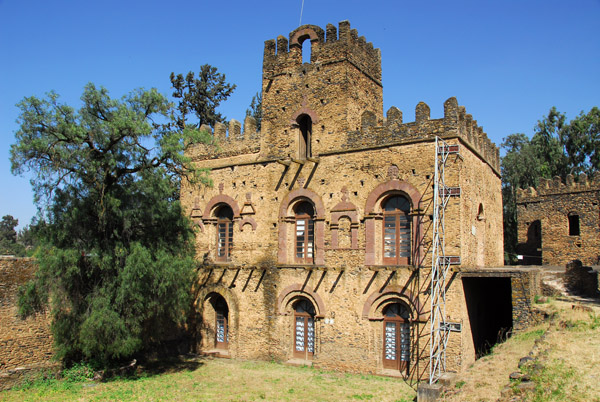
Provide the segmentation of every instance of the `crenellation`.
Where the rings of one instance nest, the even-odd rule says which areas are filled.
[[[272,39],[264,41],[264,60],[271,59],[275,58],[276,52],[276,41]]]
[[[215,122],[214,133],[214,137],[217,142],[221,143],[226,140],[227,136],[227,127],[224,123],[217,122],[216,124]]]
[[[241,130],[241,124],[238,120],[232,119],[231,119],[229,123],[228,132],[228,138],[237,140],[242,139]]]
[[[332,43],[337,41],[338,40],[337,35],[337,28],[332,24],[330,23],[326,25],[326,43]]]
[[[288,40],[285,36],[281,35],[280,34],[277,38],[277,56],[280,57],[283,55],[288,53]]]
[[[418,124],[423,123],[426,121],[430,120],[430,110],[429,106],[425,103],[423,102],[419,102],[416,107],[415,110],[415,122]]]
[[[247,138],[252,135],[255,135],[257,131],[257,123],[255,118],[249,115],[247,115],[244,120],[243,134],[244,138]]]
[[[339,39],[340,41],[349,42],[350,40],[350,25],[349,21],[345,20],[340,22],[339,22],[338,26],[339,32]]]

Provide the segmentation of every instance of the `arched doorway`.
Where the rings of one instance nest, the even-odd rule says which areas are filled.
[[[411,342],[410,311],[403,303],[393,303],[386,306],[383,310],[383,368],[388,369],[404,371],[409,369],[410,363],[410,348]]]
[[[315,344],[315,330],[314,325],[315,309],[311,302],[303,298],[297,301],[293,306],[294,310],[294,344],[293,357],[307,360],[311,360],[314,354]]]

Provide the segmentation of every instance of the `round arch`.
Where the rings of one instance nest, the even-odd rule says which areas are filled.
[[[409,309],[411,313],[411,322],[426,322],[426,318],[421,305],[416,297],[409,291],[396,286],[386,288],[385,293],[375,292],[368,297],[363,306],[362,317],[369,320],[374,321],[383,320],[383,309],[388,305],[394,303],[401,303],[406,305]]]
[[[292,306],[296,300],[304,298],[310,301],[315,308],[316,312],[315,318],[324,318],[326,312],[324,303],[320,296],[310,288],[297,284],[293,284],[282,290],[277,300],[278,312],[281,315],[288,315],[292,314]]]

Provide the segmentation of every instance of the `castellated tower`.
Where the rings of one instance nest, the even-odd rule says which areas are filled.
[[[438,282],[445,293],[445,314],[436,318],[452,324],[446,343],[446,370],[460,371],[469,364],[505,330],[522,328],[529,318],[529,274],[499,268],[503,265],[502,207],[499,152],[478,123],[453,96],[438,105],[442,116],[431,119],[429,106],[420,101],[415,106],[415,122],[404,122],[402,112],[394,106],[383,113],[380,53],[345,22],[323,28],[305,24],[288,34],[265,42],[263,69],[262,127],[259,133],[253,117],[205,128],[212,133],[212,144],[196,144],[187,152],[199,168],[209,169],[214,186],[194,186],[182,179],[181,203],[196,227],[196,247],[199,264],[195,300],[196,351],[234,358],[276,360],[330,369],[397,376],[414,381],[428,377],[430,362],[432,293],[432,264],[443,260],[450,272]],[[444,200],[444,258],[433,259],[432,246],[439,237],[433,227],[440,210],[435,188]],[[310,63],[303,63],[302,52],[310,52]],[[442,164],[445,179],[439,179]]]
[[[362,112],[369,111],[375,114],[377,121],[383,121],[383,110],[380,51],[351,28],[348,21],[339,22],[339,30],[332,24],[327,24],[326,31],[316,25],[304,25],[291,32],[288,39],[283,36],[265,42],[262,91],[263,129],[262,151],[265,156],[287,157],[303,159],[333,150],[347,131],[359,130]],[[303,63],[303,44],[306,40],[310,42],[310,47],[304,45],[305,51],[310,50],[310,63]]]

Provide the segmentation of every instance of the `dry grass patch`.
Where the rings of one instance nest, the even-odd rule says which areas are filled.
[[[0,401],[62,401],[66,400],[89,401],[240,401],[340,401],[364,400],[381,401],[413,401],[416,392],[402,380],[366,375],[345,374],[304,367],[293,367],[274,363],[217,359],[200,361],[198,365],[189,369],[144,376],[133,379],[119,379],[104,383],[96,383],[88,381],[75,382],[69,385],[63,381],[57,381],[35,384],[23,390],[13,390],[0,393]]]
[[[499,399],[502,388],[507,384],[510,373],[518,370],[518,363],[520,358],[527,355],[533,346],[535,340],[541,336],[547,328],[547,323],[532,328],[524,332],[516,334],[503,343],[494,346],[490,354],[479,359],[463,373],[459,374],[453,390],[447,393],[442,400],[450,402],[494,402]]]
[[[538,358],[543,368],[538,372],[531,375],[536,384],[536,390],[526,397],[526,401],[589,401],[600,402],[600,327],[600,307],[587,304],[593,310],[589,312],[572,309],[573,301],[556,301],[550,306],[557,314],[547,335],[539,346],[542,352]]]

